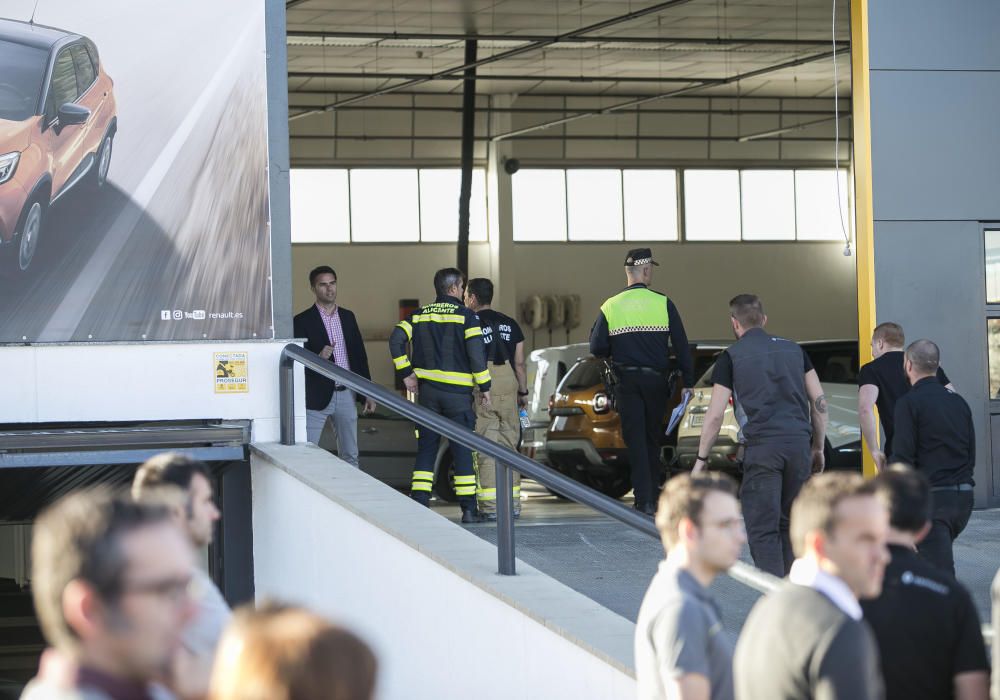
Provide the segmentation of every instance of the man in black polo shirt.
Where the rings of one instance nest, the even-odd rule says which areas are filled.
[[[921,558],[915,549],[930,529],[931,495],[927,477],[902,465],[893,465],[876,479],[877,489],[889,506],[890,526],[887,539],[891,560],[885,571],[881,596],[875,599],[861,601],[864,616],[874,631],[880,652],[887,700],[936,700],[947,698],[987,700],[989,679],[989,667],[976,608],[968,592],[952,577]]]
[[[794,342],[770,335],[763,330],[767,320],[760,300],[756,295],[742,294],[730,300],[731,322],[737,342],[717,357],[712,376],[713,390],[710,404],[705,416],[694,473],[700,472],[718,435],[726,407],[732,397],[739,403],[748,418],[742,430],[747,444],[744,459],[744,475],[740,492],[751,554],[758,567],[780,578],[787,574],[794,558],[789,537],[789,514],[792,503],[811,472],[823,470],[827,405],[822,386],[807,354]]]
[[[897,401],[894,417],[895,431],[891,461],[908,464],[924,474],[930,480],[933,503],[931,531],[917,548],[925,558],[954,575],[953,542],[968,524],[973,505],[973,473],[975,465],[975,435],[971,411],[965,399],[943,387],[937,377],[940,360],[939,346],[929,340],[917,340],[906,349],[904,367],[913,389]]]
[[[494,292],[493,282],[486,278],[476,278],[469,281],[464,298],[466,306],[478,315],[486,348],[487,362],[492,378],[490,407],[477,404],[476,432],[513,450],[517,449],[520,436],[519,407],[525,404],[528,395],[524,354],[524,334],[514,319],[491,308]],[[474,456],[478,483],[477,499],[480,516],[487,520],[496,520],[496,486],[495,461],[492,457],[476,452]],[[520,514],[520,475],[516,470],[513,474],[513,497],[515,518]]]
[[[878,470],[886,467],[886,456],[892,453],[892,440],[894,432],[894,417],[895,405],[899,398],[910,391],[910,384],[903,367],[905,336],[901,325],[891,322],[885,322],[874,328],[871,345],[874,360],[860,368],[857,379],[859,387],[858,408],[860,424],[863,436]],[[884,433],[885,443],[880,448],[874,409],[876,405]],[[955,391],[943,370],[939,367],[937,373],[938,380],[950,390]]]

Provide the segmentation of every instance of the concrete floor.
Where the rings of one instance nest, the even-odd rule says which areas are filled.
[[[534,482],[527,481],[522,484],[522,517],[516,522],[515,537],[516,556],[522,560],[617,613],[634,621],[646,589],[663,554],[660,543],[621,524],[580,505],[558,499]],[[990,585],[1000,563],[1000,509],[975,511],[968,527],[954,544],[958,578],[970,589],[979,610],[982,623],[990,620]],[[739,631],[750,609],[761,594],[727,577],[720,577],[712,586],[712,592],[718,602],[726,629],[734,634]],[[473,533],[492,543],[496,543],[496,527],[492,522],[465,526]],[[459,521],[458,505],[436,503],[432,505],[445,517]],[[744,551],[743,560],[751,563],[748,551]],[[630,506],[630,497],[622,500]]]

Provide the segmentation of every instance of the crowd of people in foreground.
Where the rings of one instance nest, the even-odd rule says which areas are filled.
[[[808,480],[793,503],[790,516],[790,537],[795,557],[786,583],[755,604],[734,646],[707,586],[734,565],[747,538],[733,480],[713,472],[675,477],[665,485],[655,519],[667,554],[652,582],[640,609],[635,636],[636,672],[640,699],[785,700],[801,699],[988,700],[990,669],[977,610],[968,591],[946,570],[918,554],[918,546],[931,530],[932,502],[930,482],[921,472],[897,463],[870,480],[849,472],[825,472]],[[1000,603],[1000,573],[994,585],[994,610]],[[1000,697],[1000,685],[994,681],[994,698]]]
[[[977,612],[969,593],[950,573],[918,555],[918,545],[931,529],[931,484],[919,471],[893,464],[872,481],[848,472],[819,473],[806,482],[791,508],[790,535],[795,557],[787,583],[755,604],[734,647],[708,586],[735,564],[747,539],[734,480],[714,472],[676,476],[665,485],[655,520],[667,553],[644,598],[636,626],[635,665],[639,698],[773,700],[801,698],[863,700],[879,698],[988,700],[990,670]],[[195,565],[196,553],[210,543],[217,512],[208,467],[181,454],[165,453],[139,467],[129,495],[101,488],[73,493],[46,510],[36,521],[32,549],[32,589],[36,610],[47,643],[38,674],[21,695],[26,700],[372,700],[378,663],[370,648],[354,634],[306,608],[270,602],[232,612],[208,575]],[[993,596],[1000,597],[1000,575]]]
[[[38,673],[20,696],[26,700],[296,700],[372,700],[374,693],[377,663],[371,649],[356,636],[306,608],[270,602],[232,612],[210,578],[195,563],[196,553],[211,541],[213,525],[220,515],[214,504],[210,474],[205,464],[178,454],[161,454],[139,467],[130,495],[101,488],[73,493],[46,510],[35,522],[32,550],[32,594],[42,631],[49,646],[42,656]]]

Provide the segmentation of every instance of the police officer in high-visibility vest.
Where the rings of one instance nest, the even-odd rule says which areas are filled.
[[[394,328],[388,341],[396,373],[408,391],[415,393],[419,404],[469,429],[474,429],[476,421],[472,395],[473,387],[479,387],[482,405],[490,406],[491,377],[486,364],[486,353],[481,326],[476,314],[463,305],[465,280],[462,272],[454,268],[438,270],[434,278],[436,302],[424,306]],[[420,426],[411,491],[411,497],[424,505],[429,505],[440,436],[429,429]],[[469,449],[452,442],[450,446],[455,470],[455,491],[462,509],[462,523],[477,522],[476,483],[472,454]],[[407,342],[412,344],[412,357],[407,355]]]
[[[680,315],[674,303],[661,293],[649,289],[654,263],[650,248],[630,250],[624,262],[628,287],[605,302],[591,332],[590,349],[595,356],[610,359],[618,380],[616,401],[629,458],[636,509],[650,515],[654,513],[658,497],[661,470],[660,447],[669,395],[668,377],[672,370],[669,355],[672,344],[682,376],[684,390],[689,393],[694,381],[691,352]]]

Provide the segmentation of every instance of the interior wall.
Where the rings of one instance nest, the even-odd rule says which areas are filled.
[[[690,339],[719,339],[732,337],[727,301],[740,292],[756,293],[761,297],[769,318],[768,329],[800,340],[856,337],[857,312],[854,257],[843,257],[843,243],[688,243],[672,244],[649,244],[660,266],[654,269],[653,288],[668,295],[676,303]],[[581,294],[581,325],[570,333],[570,342],[586,341],[602,301],[625,287],[624,260],[628,249],[639,243],[615,243],[607,244],[515,244],[515,258],[518,301],[534,294]],[[537,347],[549,346],[547,330],[536,334]],[[566,340],[565,333],[554,332],[553,341],[558,345]]]

